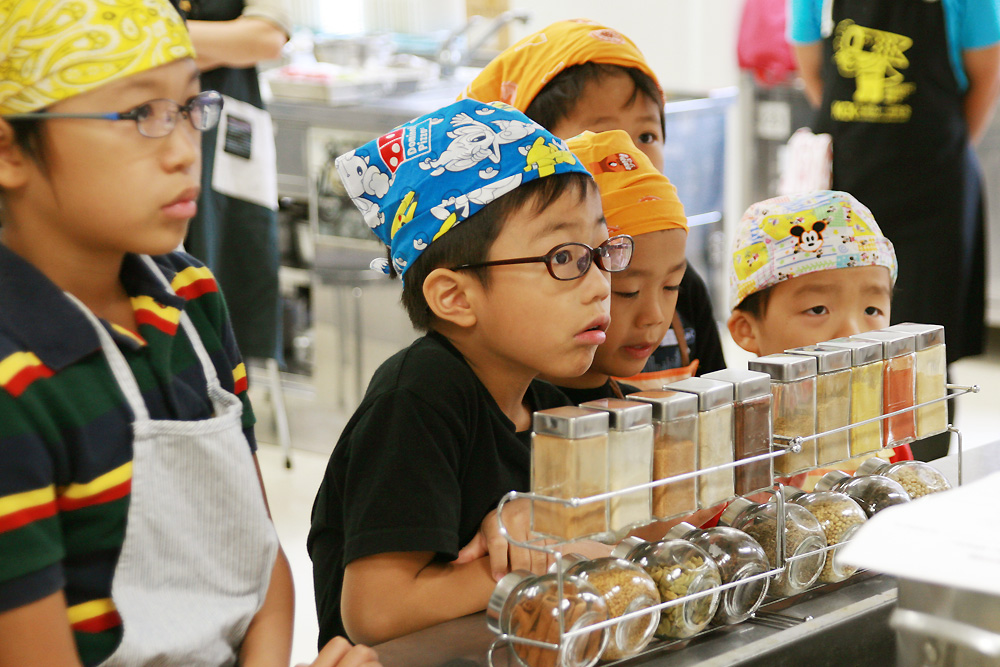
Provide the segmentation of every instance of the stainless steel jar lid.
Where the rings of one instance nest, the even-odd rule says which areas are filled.
[[[609,433],[609,416],[607,412],[590,410],[572,406],[564,406],[535,412],[533,416],[533,431],[537,434],[544,434],[569,439],[581,439]]]
[[[816,491],[830,491],[839,483],[843,480],[851,477],[850,475],[842,471],[834,470],[827,473],[816,482],[814,489]]]
[[[603,411],[609,415],[609,426],[611,431],[623,431],[652,424],[652,406],[647,403],[637,401],[608,398],[590,401],[580,404],[581,408]]]
[[[873,457],[866,460],[856,469],[855,476],[876,475],[891,463],[876,456]]]
[[[665,386],[666,390],[690,393],[698,396],[699,411],[704,412],[733,403],[735,391],[732,383],[698,377],[693,377]]]
[[[876,341],[869,341],[850,338],[839,338],[820,343],[820,346],[825,348],[844,349],[849,349],[852,353],[852,366],[855,367],[861,366],[882,360],[882,347],[880,342]]]
[[[782,354],[773,354],[748,361],[748,369],[768,374],[772,381],[786,383],[806,379],[817,375],[817,360],[809,356]]]
[[[889,359],[914,353],[916,348],[916,343],[914,334],[905,332],[879,330],[881,331],[872,331],[853,335],[849,338],[860,340],[874,340],[882,343],[883,359]]]
[[[902,324],[893,325],[885,329],[885,331],[899,331],[913,334],[916,338],[916,350],[923,350],[938,345],[944,344],[945,340],[945,332],[943,326],[934,324],[900,323]]]
[[[768,374],[750,370],[724,369],[706,374],[700,377],[732,383],[734,386],[734,400],[739,402],[766,395],[771,393],[770,384],[770,378]]]
[[[733,500],[727,507],[720,516],[718,523],[721,525],[732,526],[742,513],[748,509],[759,504],[745,498],[740,497]]]
[[[691,524],[686,522],[680,522],[668,530],[664,539],[683,539],[694,531],[698,530],[698,528]]]
[[[647,391],[630,394],[626,397],[631,400],[649,403],[652,407],[652,419],[657,422],[668,421],[686,417],[696,416],[698,412],[698,397],[691,393],[660,390],[658,391]]]
[[[490,630],[497,634],[503,634],[506,630],[502,628],[501,618],[504,606],[514,590],[521,582],[534,576],[529,570],[514,570],[500,579],[496,585],[489,599],[487,609],[487,624]]]
[[[625,538],[614,547],[611,553],[611,557],[625,559],[639,546],[647,544],[645,540],[635,536],[631,536]]]
[[[841,348],[827,348],[820,345],[812,345],[786,350],[787,354],[810,356],[816,357],[819,375],[845,370],[851,367],[852,354],[850,350]]]

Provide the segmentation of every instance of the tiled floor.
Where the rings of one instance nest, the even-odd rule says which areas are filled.
[[[296,622],[293,661],[306,661],[315,656],[317,631],[311,576],[311,564],[305,548],[311,505],[322,478],[328,458],[328,454],[297,448],[293,451],[294,465],[292,470],[285,470],[279,448],[264,442],[270,435],[265,421],[266,415],[262,414],[262,426],[258,436],[262,442],[258,453],[273,517],[286,553],[291,563],[296,587]],[[1000,393],[1000,331],[992,331],[990,354],[958,362],[952,366],[955,384],[979,384],[980,394],[958,397],[956,424],[963,432],[964,446],[969,448],[995,441],[1000,435],[1000,417],[997,412],[997,397]],[[744,367],[748,355],[729,344],[726,348],[727,359],[731,367]],[[296,407],[297,395],[293,391],[289,395],[290,410]],[[335,442],[336,434],[329,433],[330,447]],[[338,422],[344,418],[336,414]]]

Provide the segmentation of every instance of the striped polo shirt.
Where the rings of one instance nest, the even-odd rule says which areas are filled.
[[[0,612],[30,603],[63,589],[67,600],[68,616],[83,663],[98,664],[114,650],[121,636],[121,622],[111,598],[111,582],[124,537],[132,474],[132,414],[108,366],[97,335],[85,316],[36,268],[0,244]],[[171,294],[137,255],[125,256],[120,279],[134,307],[137,332],[103,322],[132,368],[152,419],[195,420],[209,418],[213,412],[202,367],[179,321],[182,310],[188,313],[213,362],[223,388],[242,397],[243,425],[249,446],[254,449],[252,412],[247,397],[247,377],[229,323],[225,302],[210,271],[187,254],[175,253],[154,258],[177,294]]]

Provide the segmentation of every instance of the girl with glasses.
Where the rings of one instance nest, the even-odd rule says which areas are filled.
[[[202,92],[189,34],[167,0],[16,0],[0,5],[0,71],[4,72],[0,93],[0,665],[38,666],[121,665],[288,665],[291,647],[293,583],[268,513],[256,463],[253,414],[247,396],[246,374],[215,278],[200,262],[175,250],[198,206],[202,133],[216,125],[223,102],[217,92]],[[376,664],[372,652],[338,641],[323,651],[315,666]]]

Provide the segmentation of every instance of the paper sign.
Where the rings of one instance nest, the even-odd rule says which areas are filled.
[[[1000,486],[1000,473],[995,473],[980,480],[949,491],[928,495],[906,504],[890,507],[871,518],[842,549],[839,557],[846,563],[903,578],[1000,596],[1000,533],[990,515],[995,504],[997,490]]]
[[[220,193],[274,210],[278,209],[276,152],[272,120],[268,112],[224,95],[224,107],[218,128],[212,180],[212,189]]]

